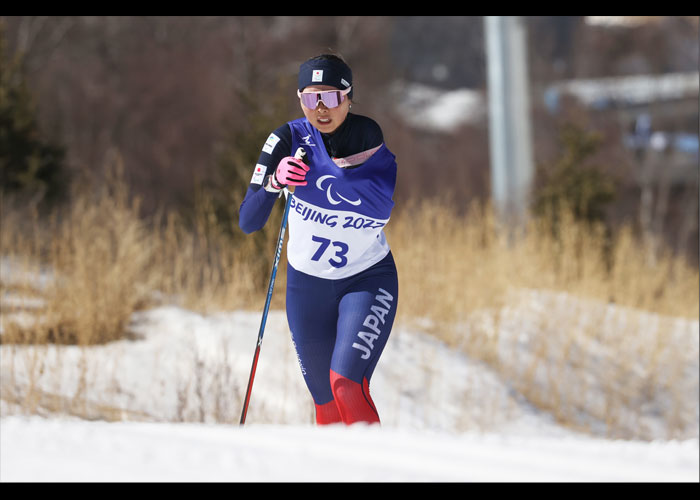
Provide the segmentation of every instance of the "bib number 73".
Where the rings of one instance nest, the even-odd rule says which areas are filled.
[[[332,241],[329,239],[316,236],[312,236],[312,241],[320,243],[320,246],[311,258],[314,261],[319,261],[331,244],[335,253],[333,257],[327,260],[333,266],[337,268],[344,267],[347,263],[347,259],[346,255],[349,248],[347,244],[339,241]]]

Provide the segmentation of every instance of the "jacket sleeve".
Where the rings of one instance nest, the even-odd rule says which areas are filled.
[[[279,197],[279,193],[268,192],[260,186],[249,186],[248,190],[239,210],[239,226],[245,234],[249,234],[261,229],[267,221],[270,215],[275,202]],[[263,182],[267,182],[266,178]]]
[[[255,175],[249,185],[246,195],[239,209],[239,226],[246,235],[261,229],[267,221],[274,205],[279,196],[279,192],[268,192],[263,187],[268,182],[268,178],[275,170],[279,162],[285,157],[290,155],[292,138],[290,126],[285,124],[273,132],[268,138],[260,154],[256,168],[261,167],[265,169],[264,176],[257,177],[257,183]]]

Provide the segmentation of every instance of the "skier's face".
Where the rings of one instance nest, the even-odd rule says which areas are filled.
[[[351,103],[350,99],[345,96],[344,100],[337,106],[333,108],[329,108],[320,100],[315,109],[308,108],[300,101],[301,108],[305,116],[310,123],[322,133],[332,133],[341,125],[347,116]],[[303,92],[317,92],[329,90],[338,90],[335,87],[324,85],[306,87]]]

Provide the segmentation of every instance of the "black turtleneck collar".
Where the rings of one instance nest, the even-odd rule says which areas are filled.
[[[349,112],[345,119],[343,122],[336,130],[331,133],[321,133],[328,154],[332,157],[341,158],[356,153],[353,146],[355,141],[349,140],[349,136],[352,128],[350,122],[354,120],[354,115]]]

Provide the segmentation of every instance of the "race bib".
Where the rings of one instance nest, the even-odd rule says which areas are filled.
[[[390,220],[371,218],[350,210],[332,210],[315,205],[293,197],[290,203],[289,224],[288,260],[294,269],[318,277],[330,279],[338,279],[354,275],[384,258],[390,249],[382,230]]]

